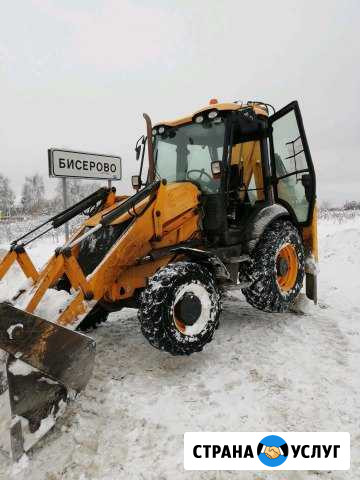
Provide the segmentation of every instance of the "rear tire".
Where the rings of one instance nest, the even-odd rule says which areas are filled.
[[[195,263],[185,261],[171,264],[161,268],[149,281],[148,285],[140,295],[140,306],[138,315],[142,332],[151,345],[159,349],[164,350],[174,355],[188,355],[202,350],[205,344],[210,342],[218,325],[220,310],[220,294],[213,277],[207,268]]]
[[[266,229],[251,255],[251,262],[246,273],[252,283],[249,287],[242,289],[248,303],[258,309],[269,312],[287,312],[302,288],[305,269],[304,250],[301,237],[297,229],[290,221],[278,220],[273,223]]]

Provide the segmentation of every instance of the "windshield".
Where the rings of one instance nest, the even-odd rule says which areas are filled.
[[[223,120],[219,118],[214,121],[205,123],[195,123],[179,127],[170,128],[166,130],[164,135],[156,135],[154,145],[154,153],[156,173],[158,177],[167,179],[170,182],[187,181],[191,181],[197,184],[204,193],[214,193],[218,192],[220,185],[220,180],[213,179],[211,169],[211,161],[222,161],[225,129]]]

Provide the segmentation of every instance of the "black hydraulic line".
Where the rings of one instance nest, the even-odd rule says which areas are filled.
[[[84,211],[94,205],[99,201],[104,200],[107,196],[109,192],[109,189],[103,187],[92,194],[71,207],[71,209],[61,213],[52,222],[53,228],[57,228]]]
[[[109,224],[121,215],[125,213],[136,206],[138,203],[144,199],[150,194],[158,189],[160,185],[160,181],[154,181],[144,188],[126,200],[117,207],[108,213],[103,215],[102,219],[100,223],[104,226]]]
[[[274,114],[276,113],[276,110],[274,106],[268,103],[256,100],[252,100],[247,102],[248,105],[251,104],[263,105],[267,107],[268,112],[269,114],[269,106],[272,109]]]
[[[33,229],[28,232],[22,236],[17,239],[12,241],[11,244],[11,245],[15,245],[21,240],[28,236],[32,233],[38,230],[42,227],[49,223],[52,219],[51,218],[49,219]]]
[[[44,226],[52,222],[52,226],[49,230],[53,228],[57,228],[62,225],[67,221],[74,217],[99,201],[105,199],[109,192],[109,188],[102,187],[84,199],[71,206],[42,223],[17,239],[12,241],[10,245],[15,245],[21,240],[27,237]]]
[[[34,237],[22,244],[22,247],[24,247],[32,242],[37,239],[44,235],[53,229],[53,228],[51,225],[50,227],[46,229],[40,233],[36,236]]]

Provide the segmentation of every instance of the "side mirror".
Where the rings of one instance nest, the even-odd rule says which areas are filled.
[[[135,149],[136,155],[136,160],[138,161],[140,157],[142,147],[140,144],[138,147],[137,145]]]
[[[135,175],[131,177],[131,179],[132,185],[135,190],[138,190],[141,186],[141,179],[139,175]]]
[[[212,174],[214,179],[218,179],[221,177],[222,171],[222,163],[219,161],[213,161],[211,164],[211,168]]]

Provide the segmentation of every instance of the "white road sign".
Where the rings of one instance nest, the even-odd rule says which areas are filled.
[[[48,150],[49,166],[49,175],[53,177],[73,177],[94,179],[121,180],[121,158],[115,156],[87,153],[83,152],[69,151],[53,148]]]

